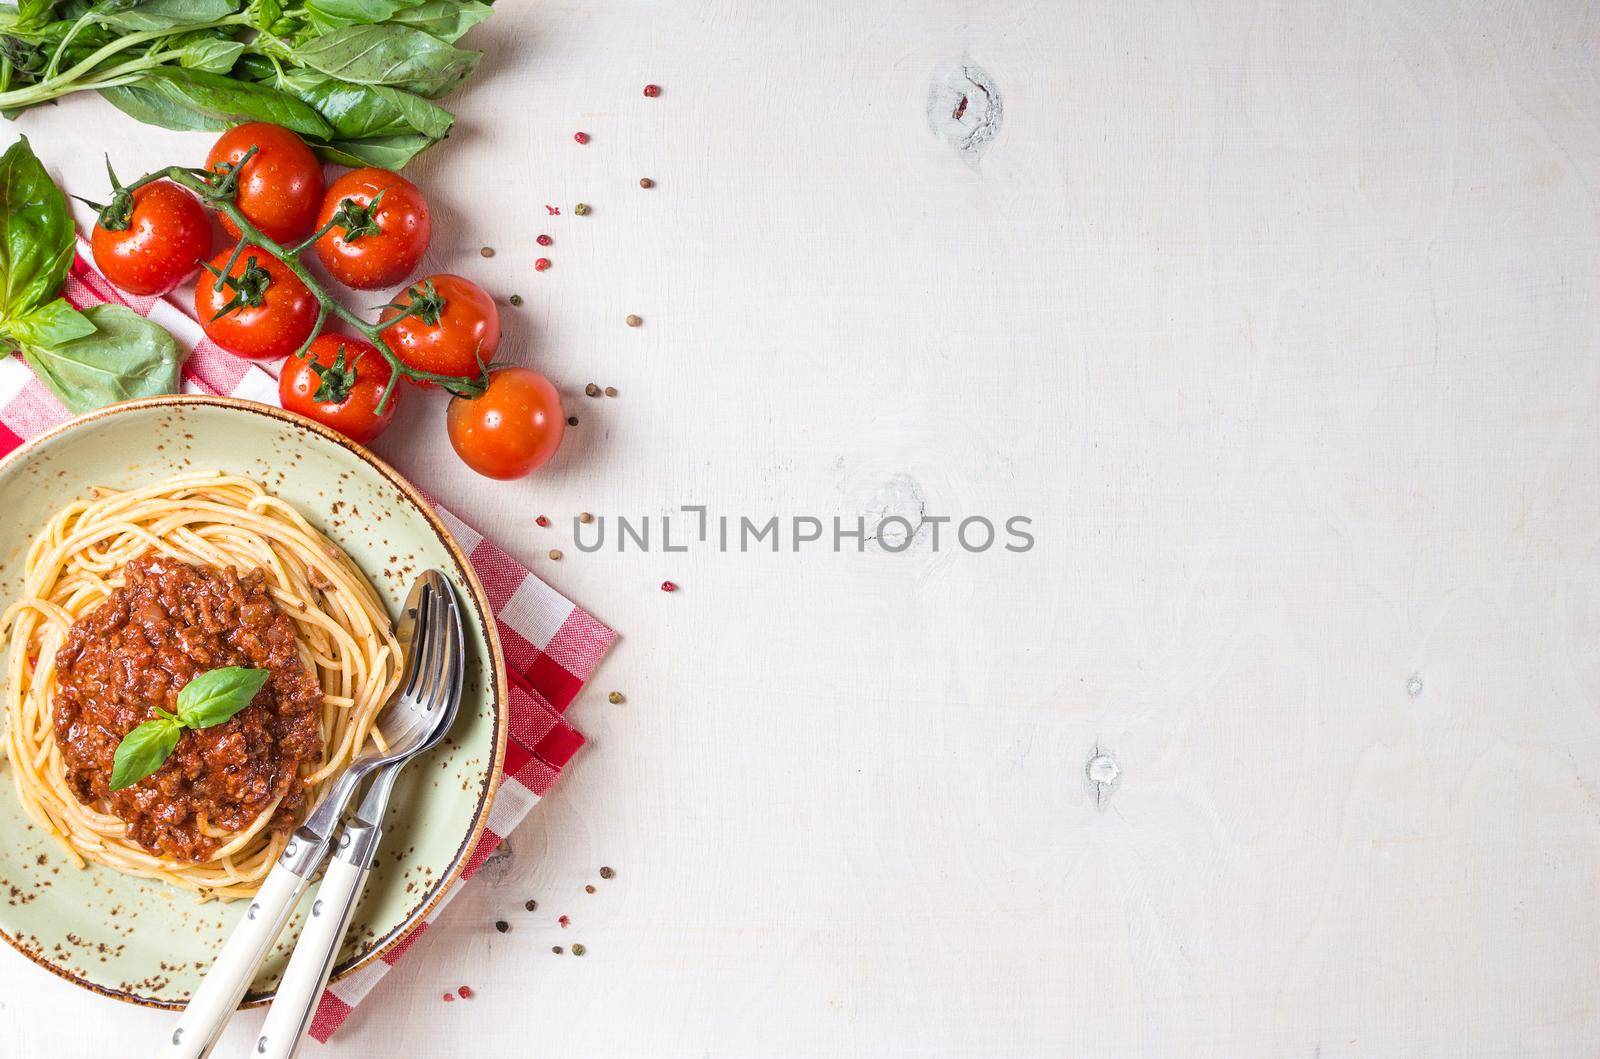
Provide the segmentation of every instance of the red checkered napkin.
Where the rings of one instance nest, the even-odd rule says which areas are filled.
[[[434,507],[469,558],[489,597],[506,659],[510,683],[509,735],[503,779],[482,837],[459,880],[453,883],[430,917],[385,956],[329,987],[323,996],[309,1032],[325,1043],[503,840],[557,780],[562,769],[585,740],[562,716],[615,638],[614,632],[531,574],[506,553],[438,505]],[[197,323],[167,299],[133,297],[116,290],[87,263],[83,243],[62,293],[78,309],[105,302],[123,304],[161,324],[193,352],[183,367],[185,392],[224,394],[278,405],[278,382],[262,367],[224,351],[206,338]],[[70,416],[18,357],[0,358],[0,456]]]

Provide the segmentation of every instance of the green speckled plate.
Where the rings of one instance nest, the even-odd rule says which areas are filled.
[[[0,601],[18,596],[28,542],[55,510],[95,485],[124,487],[152,482],[186,469],[211,468],[251,476],[291,503],[345,549],[368,575],[394,614],[417,571],[437,567],[451,576],[464,603],[470,658],[461,715],[444,744],[403,771],[385,827],[387,832],[374,873],[355,915],[334,977],[349,973],[400,941],[433,907],[459,875],[482,833],[503,760],[507,723],[504,667],[487,600],[466,558],[423,498],[399,474],[365,450],[319,425],[274,408],[225,398],[180,396],[130,402],[88,414],[31,441],[0,464]],[[9,773],[0,778],[0,934],[44,968],[100,993],[151,1006],[176,1007],[185,1003],[244,906],[242,902],[200,904],[187,892],[97,866],[77,870],[24,813]],[[249,1002],[270,999],[310,894],[255,982]]]

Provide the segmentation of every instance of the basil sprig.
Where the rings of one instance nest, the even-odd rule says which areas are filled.
[[[23,136],[0,156],[0,354],[17,348],[44,384],[71,412],[81,413],[119,400],[177,392],[181,353],[170,333],[126,307],[104,304],[79,312],[58,295],[71,263],[75,245],[74,228],[66,200]]]
[[[157,771],[176,747],[184,730],[206,728],[224,723],[250,703],[269,678],[269,670],[238,667],[225,667],[204,673],[189,681],[178,695],[176,714],[157,708],[158,717],[139,725],[124,737],[115,751],[109,789],[115,791],[130,787]]]
[[[457,45],[461,36],[493,14],[490,0],[79,0],[70,3],[24,2],[0,5],[0,111],[6,117],[75,92],[95,90],[138,121],[178,130],[223,129],[245,121],[266,121],[294,129],[328,162],[398,168],[449,132],[454,116],[431,101],[452,91],[477,68],[482,53]]]

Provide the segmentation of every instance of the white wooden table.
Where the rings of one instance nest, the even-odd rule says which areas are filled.
[[[550,471],[513,486],[472,480],[447,450],[437,401],[412,400],[381,450],[625,636],[571,715],[593,743],[514,840],[515,859],[459,900],[335,1040],[330,1054],[609,1056],[1563,1056],[1600,1049],[1600,229],[1600,18],[1573,2],[986,3],[503,3],[471,40],[489,52],[481,74],[454,101],[459,133],[414,167],[439,216],[431,261],[527,299],[509,318],[509,351],[557,378],[581,424]],[[575,512],[659,517],[687,503],[732,516],[1030,515],[1038,545],[1023,555],[917,542],[899,556],[881,550],[579,554],[570,537]],[[91,997],[0,950],[5,1055],[139,1055],[170,1018]],[[102,149],[127,169],[201,158],[209,137],[151,131],[84,97],[17,122],[71,191],[99,192]],[[555,236],[550,272],[533,273],[539,231]],[[228,1041],[240,1055],[260,1014],[240,1018]],[[620,388],[616,400],[584,398],[589,381]],[[618,875],[585,895],[602,863]]]

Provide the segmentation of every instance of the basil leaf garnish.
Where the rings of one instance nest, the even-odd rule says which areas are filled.
[[[201,674],[188,682],[178,695],[176,716],[158,709],[159,717],[141,724],[124,736],[115,751],[109,789],[115,791],[130,787],[157,771],[176,747],[184,729],[207,728],[224,723],[250,703],[269,678],[269,670],[238,667],[224,667]]]
[[[221,724],[248,705],[269,678],[269,670],[237,667],[226,667],[205,672],[191,680],[181,691],[177,700],[177,719],[187,728],[204,728]]]
[[[168,717],[163,717],[141,724],[126,735],[116,749],[109,786],[112,791],[121,790],[134,785],[158,770],[178,743],[183,729],[178,722]]]

